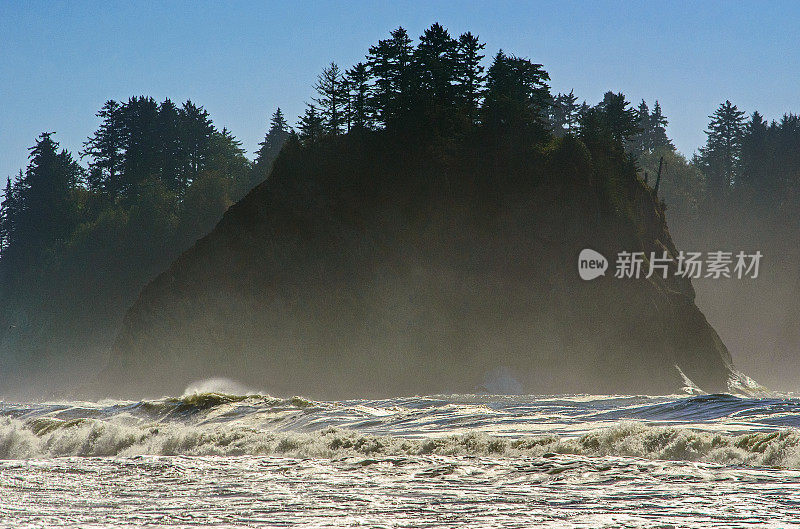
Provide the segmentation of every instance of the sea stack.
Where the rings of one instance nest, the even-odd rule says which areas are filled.
[[[447,139],[380,131],[328,138],[309,146],[291,139],[275,163],[270,177],[227,211],[221,222],[143,290],[126,317],[99,385],[118,394],[174,394],[196,379],[224,376],[273,394],[332,399],[397,395],[487,392],[673,394],[686,384],[676,366],[699,387],[708,392],[724,391],[732,367],[729,352],[695,304],[691,281],[675,274],[674,262],[665,280],[659,272],[646,279],[646,265],[639,278],[615,278],[614,261],[620,251],[678,255],[666,225],[664,206],[636,173],[635,166],[621,151],[568,136],[532,146],[518,140],[473,134]],[[578,275],[578,257],[583,249],[592,249],[610,260],[605,274],[587,282]]]

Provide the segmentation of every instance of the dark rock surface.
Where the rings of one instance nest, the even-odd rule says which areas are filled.
[[[590,149],[570,137],[540,147],[522,148],[471,140],[436,147],[375,132],[364,137],[340,137],[311,148],[289,145],[275,164],[271,177],[228,211],[219,225],[144,289],[127,315],[99,385],[105,394],[134,396],[179,393],[193,380],[225,376],[272,394],[300,394],[317,399],[485,391],[521,391],[535,393],[674,393],[684,385],[675,365],[705,391],[724,391],[731,366],[730,354],[694,303],[691,282],[675,276],[632,279],[614,279],[614,259],[620,250],[677,254],[665,223],[664,210],[624,157],[600,146]],[[583,248],[594,248],[610,260],[605,277],[583,282],[577,274],[578,255]]]

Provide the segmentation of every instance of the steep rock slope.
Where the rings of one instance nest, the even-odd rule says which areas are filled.
[[[730,354],[695,305],[692,285],[683,278],[614,279],[614,258],[619,250],[677,254],[667,229],[663,207],[635,174],[634,166],[620,153],[604,144],[590,147],[568,136],[540,147],[476,137],[452,142],[411,139],[382,132],[333,138],[311,148],[290,143],[276,162],[271,177],[228,211],[218,226],[144,289],[126,317],[99,386],[113,394],[179,393],[190,381],[217,376],[229,377],[273,394],[302,394],[316,399],[483,391],[553,393],[665,393],[678,391],[683,384],[676,365],[704,391],[724,391],[731,366]],[[577,274],[578,255],[583,248],[593,248],[611,260],[606,276],[584,282]]]

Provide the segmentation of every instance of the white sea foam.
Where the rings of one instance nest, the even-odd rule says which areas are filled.
[[[594,399],[474,396],[413,398],[368,402],[327,403],[298,398],[284,399],[260,395],[231,395],[220,393],[192,393],[180,398],[98,405],[65,403],[23,407],[3,405],[0,420],[0,458],[15,459],[79,456],[184,455],[205,456],[276,455],[291,457],[414,456],[431,454],[455,456],[538,457],[550,453],[599,457],[616,456],[739,465],[800,468],[800,434],[792,426],[800,405],[796,400],[744,399],[722,394],[689,398],[599,397]]]
[[[796,511],[800,498],[800,412],[800,401],[792,397],[695,396],[459,395],[327,402],[242,393],[197,392],[149,401],[55,402],[40,404],[0,403],[0,527],[99,527],[157,526],[162,527],[246,526],[351,527],[604,527],[779,528],[798,527]]]

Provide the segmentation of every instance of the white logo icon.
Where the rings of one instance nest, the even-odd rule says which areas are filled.
[[[578,270],[580,277],[584,280],[592,280],[600,276],[604,275],[608,267],[608,261],[603,255],[591,249],[585,249],[580,252],[578,260]]]

